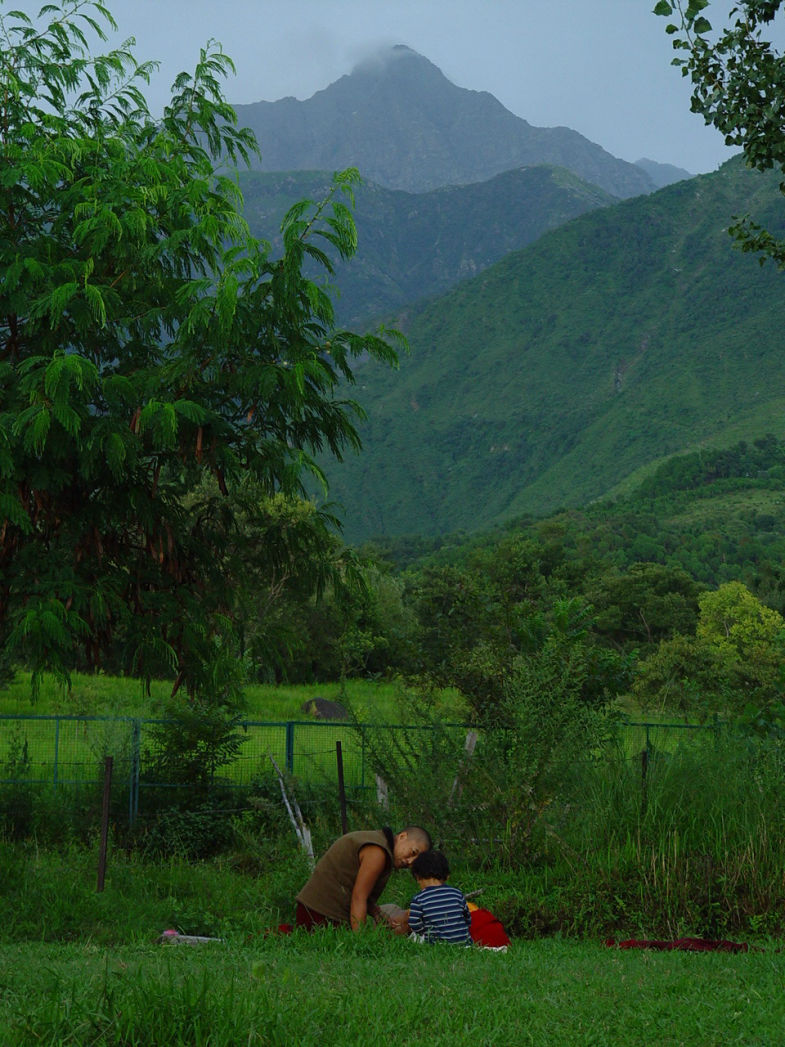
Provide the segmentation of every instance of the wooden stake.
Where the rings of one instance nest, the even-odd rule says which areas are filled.
[[[103,892],[107,860],[107,853],[109,817],[113,763],[113,756],[106,756],[104,767],[104,781],[101,828],[97,885],[97,893]]]
[[[342,744],[340,740],[336,740],[336,752],[338,781],[342,834],[345,835],[348,831],[347,809],[342,754]]]
[[[462,786],[460,779],[461,777],[461,771],[466,769],[475,749],[478,738],[478,732],[474,730],[467,731],[465,746],[465,757],[462,768],[457,772],[453,783],[448,801],[448,805],[452,805],[453,802],[460,797]]]

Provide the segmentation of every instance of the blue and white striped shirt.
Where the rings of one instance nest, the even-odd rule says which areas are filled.
[[[409,928],[415,935],[422,935],[427,942],[443,941],[458,944],[471,945],[472,941],[469,928],[471,918],[466,900],[461,890],[445,884],[438,886],[428,886],[414,896],[410,904],[409,915]]]

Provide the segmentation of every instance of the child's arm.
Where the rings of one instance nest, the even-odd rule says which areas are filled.
[[[385,923],[394,933],[403,935],[408,933],[408,911],[392,903],[385,903],[384,905],[375,907],[375,911],[369,910],[377,921]]]
[[[424,920],[424,914],[421,906],[417,900],[413,899],[408,912],[408,916],[407,927],[408,931],[419,934],[423,934],[425,929]]]

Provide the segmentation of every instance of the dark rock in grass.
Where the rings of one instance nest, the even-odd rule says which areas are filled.
[[[341,703],[333,701],[320,697],[315,697],[306,701],[302,706],[302,711],[318,719],[325,720],[345,720],[349,719],[349,715],[348,711]]]

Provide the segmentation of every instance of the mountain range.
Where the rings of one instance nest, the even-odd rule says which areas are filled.
[[[428,60],[401,46],[354,71],[302,103],[292,99],[237,108],[241,122],[254,128],[261,143],[264,168],[242,176],[247,217],[255,234],[272,241],[286,207],[303,196],[322,197],[333,169],[357,165],[367,180],[357,192],[358,255],[336,273],[339,320],[352,325],[391,320],[407,334],[410,350],[395,373],[359,360],[353,394],[367,412],[361,456],[324,463],[351,542],[374,536],[468,531],[624,493],[671,455],[772,435],[784,436],[785,367],[781,346],[785,308],[780,274],[735,249],[726,230],[734,215],[748,212],[776,233],[784,227],[778,179],[750,171],[736,158],[714,174],[695,178],[670,165],[644,159],[629,165],[567,128],[535,129],[486,93],[467,91],[450,83]]]
[[[546,164],[563,167],[620,199],[650,192],[662,184],[662,170],[654,178],[650,169],[618,159],[572,129],[535,127],[506,109],[492,94],[456,87],[433,63],[404,45],[397,45],[356,66],[354,70],[302,102],[292,97],[235,106],[240,124],[254,130],[261,149],[260,169],[265,171],[336,170],[356,166],[366,179],[388,188],[418,193],[441,187],[484,181],[511,169],[534,164]]]
[[[581,213],[616,202],[613,197],[562,168],[539,166],[511,170],[484,182],[414,194],[365,182],[355,190],[354,216],[360,249],[348,263],[333,257],[336,314],[342,326],[363,326],[377,317],[390,314],[417,299],[437,295]],[[331,186],[331,175],[317,172],[262,173],[248,172],[241,175],[246,217],[254,234],[278,247],[281,240],[275,234],[288,207],[302,198],[323,199]]]

